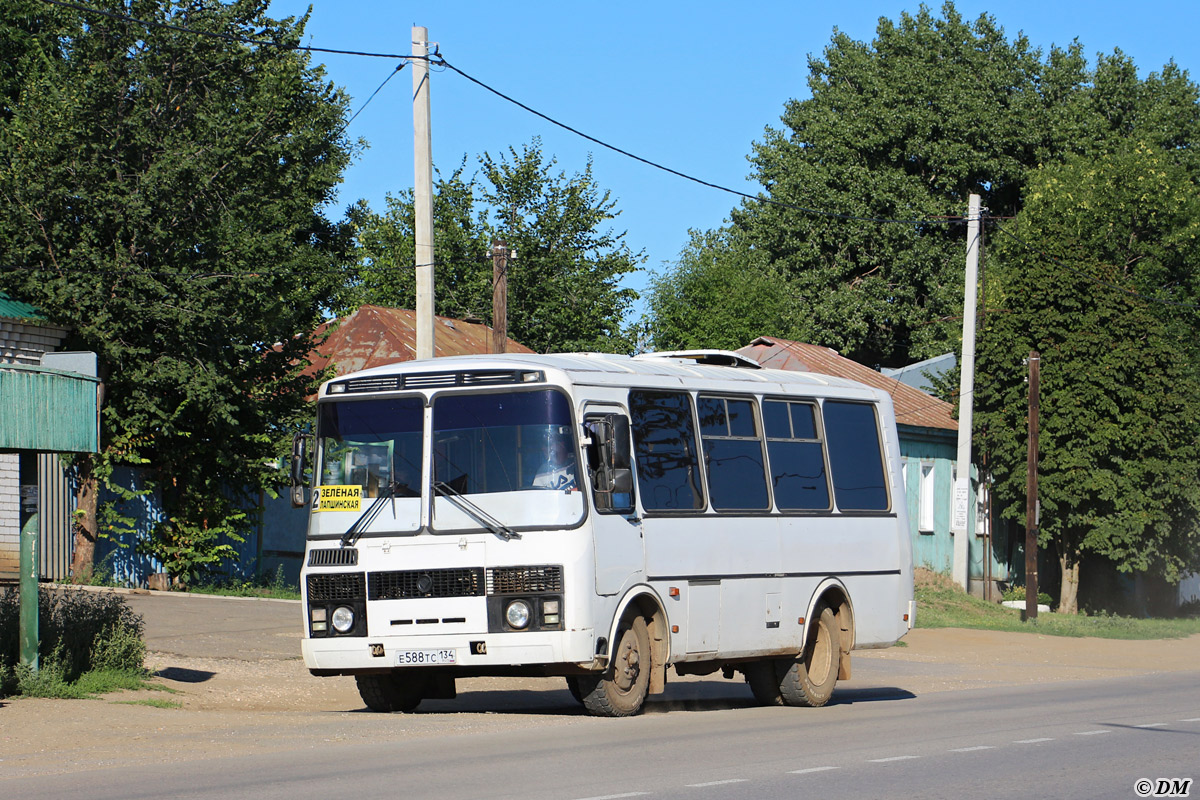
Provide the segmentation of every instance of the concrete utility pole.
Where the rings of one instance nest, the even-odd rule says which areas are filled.
[[[965,590],[969,590],[969,517],[971,506],[971,448],[973,417],[973,394],[976,326],[976,297],[978,282],[978,262],[980,235],[981,200],[978,194],[970,194],[967,221],[967,249],[963,320],[962,352],[960,362],[960,379],[957,454],[957,476],[955,480],[951,529],[954,536],[952,571],[952,579]]]
[[[501,240],[493,240],[492,245],[493,273],[493,317],[492,352],[497,354],[506,352],[507,338],[507,266],[510,254],[505,242]]]
[[[1040,394],[1040,354],[1036,351],[1031,351],[1028,358],[1029,373],[1027,475],[1026,531],[1025,556],[1026,588],[1026,619],[1036,619],[1038,614],[1038,572],[1037,568],[1038,518],[1038,449]]]
[[[413,26],[412,31],[412,44],[414,159],[415,262],[416,274],[416,359],[433,358],[435,352],[434,341],[435,323],[432,173],[428,46],[428,33],[425,27]]]

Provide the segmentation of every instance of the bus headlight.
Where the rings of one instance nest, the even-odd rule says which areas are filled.
[[[507,623],[514,629],[523,629],[527,627],[530,621],[531,615],[530,607],[526,601],[522,600],[514,600],[506,606],[505,616]]]
[[[339,633],[347,633],[354,627],[355,617],[352,609],[345,606],[339,606],[333,611],[331,619],[333,628]]]

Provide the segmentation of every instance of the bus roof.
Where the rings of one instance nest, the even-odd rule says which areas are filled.
[[[841,389],[860,396],[878,397],[886,394],[867,385],[839,377],[816,373],[760,368],[747,358],[741,366],[713,366],[698,362],[695,350],[685,354],[649,354],[634,356],[594,353],[468,355],[398,362],[336,377],[321,386],[320,398],[330,394],[330,387],[336,384],[354,385],[350,392],[398,390],[399,384],[389,386],[388,376],[403,376],[409,379],[403,388],[434,388],[465,384],[450,381],[450,376],[460,373],[541,371],[552,381],[582,385],[674,386],[695,388],[697,383],[703,383],[719,390],[768,391],[772,383],[793,392],[803,386],[811,387],[814,394],[846,394]],[[488,383],[472,380],[464,383],[480,387]],[[494,385],[521,382],[517,380],[497,380]],[[423,379],[410,380],[419,375],[428,376]]]

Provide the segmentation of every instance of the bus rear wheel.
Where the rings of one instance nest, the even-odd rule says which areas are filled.
[[[780,672],[780,662],[774,658],[745,664],[742,668],[743,673],[755,699],[762,706],[781,706],[785,704],[781,693],[779,676]]]
[[[355,679],[360,696],[370,710],[381,713],[408,712],[415,710],[425,696],[430,681],[428,673],[423,670],[406,670],[401,672],[364,674],[356,675]]]
[[[587,712],[595,716],[622,717],[636,714],[641,708],[647,695],[651,670],[650,639],[647,624],[642,616],[635,616],[621,631],[607,669],[597,676],[580,676],[577,681],[583,704]]]
[[[838,677],[841,652],[839,627],[833,611],[827,606],[822,604],[817,608],[806,646],[800,659],[782,663],[778,686],[784,702],[793,706],[819,707],[826,704],[834,691]]]

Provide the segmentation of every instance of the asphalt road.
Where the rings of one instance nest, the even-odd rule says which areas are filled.
[[[218,597],[165,592],[125,594],[125,599],[132,610],[143,617],[145,639],[148,650],[190,657],[248,659],[294,659],[300,655],[300,641],[304,620],[299,601]]]
[[[824,709],[748,708],[696,713],[653,714],[553,730],[553,736],[540,736],[538,730],[350,746],[315,741],[303,749],[256,756],[45,776],[4,782],[7,797],[174,798],[252,797],[264,800],[358,796],[382,797],[566,799],[823,797],[1000,797],[1135,798],[1137,780],[1200,778],[1200,691],[1194,675],[1173,675],[1134,685],[1123,679],[968,692],[941,692],[918,697],[895,691],[850,690]]]
[[[496,702],[489,691],[437,703],[429,720],[483,719],[516,703],[524,720],[516,727],[371,740],[371,727],[404,728],[414,719],[352,713],[294,716],[295,726],[312,725],[275,751],[249,756],[219,756],[16,778],[0,783],[6,798],[178,798],[251,797],[263,800],[363,796],[609,800],[621,798],[937,797],[1138,798],[1138,781],[1200,779],[1200,684],[1197,671],[1128,677],[914,694],[894,671],[900,664],[862,661],[863,669],[822,709],[761,708],[750,705],[745,687],[732,682],[671,685],[667,694],[650,700],[643,715],[627,719],[593,719],[572,714],[563,691]],[[154,650],[226,658],[295,659],[298,645],[297,604],[134,595],[130,605],[145,615],[148,641]],[[704,689],[721,696],[680,703],[686,692]],[[330,721],[359,735],[345,738],[331,736]]]

